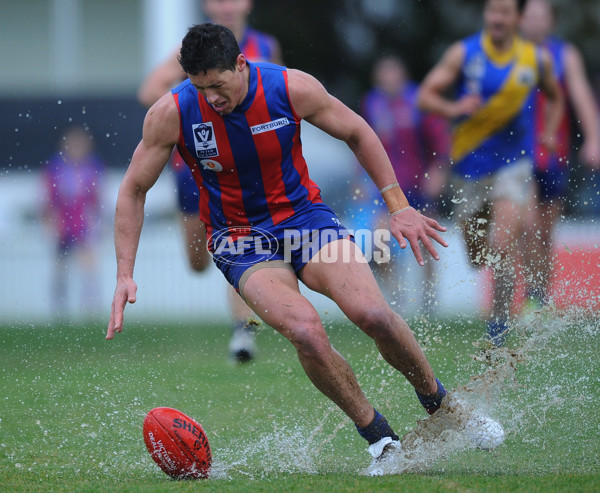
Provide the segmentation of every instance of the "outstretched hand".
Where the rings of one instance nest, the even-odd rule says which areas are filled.
[[[457,118],[467,116],[471,116],[480,109],[483,103],[482,97],[478,94],[468,93],[461,97],[461,98],[454,102],[453,109],[453,118]]]
[[[409,244],[418,263],[422,266],[424,262],[419,244],[419,240],[435,260],[441,259],[431,240],[432,238],[441,245],[447,247],[448,245],[438,232],[445,232],[446,228],[442,226],[435,220],[427,217],[421,214],[413,208],[410,207],[394,215],[390,219],[390,231],[399,243],[400,248],[404,249]]]
[[[121,332],[123,328],[124,309],[127,302],[132,304],[135,303],[136,299],[137,286],[133,279],[129,278],[128,279],[118,280],[113,299],[111,308],[111,312],[107,332],[106,339],[109,340],[114,337],[115,332]]]
[[[580,157],[583,162],[588,165],[591,170],[595,170],[600,169],[600,142],[595,139],[587,138],[586,139],[581,148],[580,153]]]

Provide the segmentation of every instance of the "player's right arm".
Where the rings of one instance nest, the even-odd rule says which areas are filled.
[[[457,42],[449,47],[441,59],[428,74],[420,86],[417,103],[421,110],[437,114],[450,119],[473,114],[481,105],[481,97],[477,94],[467,94],[457,100],[451,100],[444,95],[447,90],[456,83],[459,78],[465,56],[465,50],[463,42]]]
[[[148,74],[138,91],[138,101],[143,105],[149,108],[151,106],[178,83],[187,77],[178,61],[179,48],[170,55],[167,59]]]
[[[177,143],[179,135],[179,117],[177,107],[171,94],[165,94],[148,112],[144,122],[142,139],[134,152],[131,162],[119,188],[114,221],[114,236],[117,265],[117,282],[112,304],[106,339],[113,339],[115,332],[121,332],[123,327],[123,314],[126,303],[135,303],[137,287],[133,279],[134,266],[144,217],[144,206],[147,192],[154,185],[169,159],[174,145]]]
[[[290,101],[298,116],[335,138],[344,141],[352,151],[362,167],[369,175],[373,182],[380,190],[384,201],[390,213],[390,230],[402,249],[409,244],[418,263],[424,265],[419,245],[419,240],[436,261],[440,258],[431,240],[432,239],[446,247],[448,243],[437,233],[447,230],[436,221],[422,215],[410,206],[398,183],[392,165],[382,144],[374,131],[364,119],[336,98],[329,94],[321,84],[312,75],[296,70],[288,69],[288,85]]]

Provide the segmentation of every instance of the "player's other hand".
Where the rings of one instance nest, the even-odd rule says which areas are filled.
[[[115,332],[121,332],[123,328],[123,318],[125,306],[127,302],[133,304],[136,300],[137,285],[131,277],[126,279],[118,279],[112,303],[106,338],[108,341],[114,337]]]
[[[480,95],[476,94],[466,94],[459,99],[455,101],[452,113],[453,113],[452,117],[457,118],[465,116],[470,116],[474,114],[482,105],[483,100]]]
[[[446,228],[441,225],[436,220],[426,217],[411,207],[395,215],[390,217],[390,230],[392,234],[399,242],[399,246],[403,249],[409,244],[419,265],[424,265],[424,262],[419,244],[419,240],[435,260],[439,260],[440,257],[435,248],[431,240],[433,239],[442,246],[447,247],[447,243],[438,232],[445,232]]]
[[[588,166],[593,170],[597,170],[600,169],[600,141],[590,139],[586,138],[581,148],[580,153],[580,160]]]

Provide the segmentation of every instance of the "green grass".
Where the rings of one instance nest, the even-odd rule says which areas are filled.
[[[299,366],[291,345],[267,327],[258,333],[259,357],[247,365],[233,365],[226,358],[229,330],[226,323],[131,325],[113,341],[104,341],[104,326],[90,324],[53,326],[0,327],[0,490],[5,491],[328,491],[600,491],[600,385],[598,320],[569,317],[546,322],[542,331],[526,332],[510,342],[527,348],[501,360],[494,369],[471,358],[483,325],[477,320],[410,321],[436,372],[450,389],[467,385],[475,399],[492,408],[507,430],[506,444],[491,452],[472,450],[456,453],[419,472],[371,479],[358,474],[369,462],[365,446],[343,414],[313,388]],[[147,411],[158,406],[172,406],[199,420],[207,432],[215,459],[212,479],[199,482],[171,481],[152,461],[142,441],[142,422]],[[348,324],[332,321],[327,328],[334,345],[348,358],[370,400],[385,414],[399,434],[409,431],[424,415],[409,385],[378,358],[371,341]],[[483,380],[468,377],[485,374]]]

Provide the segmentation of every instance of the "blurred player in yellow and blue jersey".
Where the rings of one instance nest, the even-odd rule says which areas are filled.
[[[492,269],[494,285],[492,311],[488,326],[488,334],[493,345],[501,345],[509,325],[510,309],[514,290],[516,243],[522,232],[526,211],[532,193],[533,113],[528,102],[531,94],[539,88],[546,94],[548,102],[547,125],[539,139],[550,153],[555,150],[555,137],[563,111],[562,97],[553,72],[551,56],[546,50],[520,38],[518,34],[519,23],[527,0],[486,0],[484,7],[484,30],[453,44],[425,79],[420,89],[419,104],[421,108],[456,120],[452,140],[451,157],[454,179],[452,195],[457,206],[455,214],[461,224],[472,265],[487,265]],[[444,93],[452,86],[456,87],[457,99],[448,99]]]

